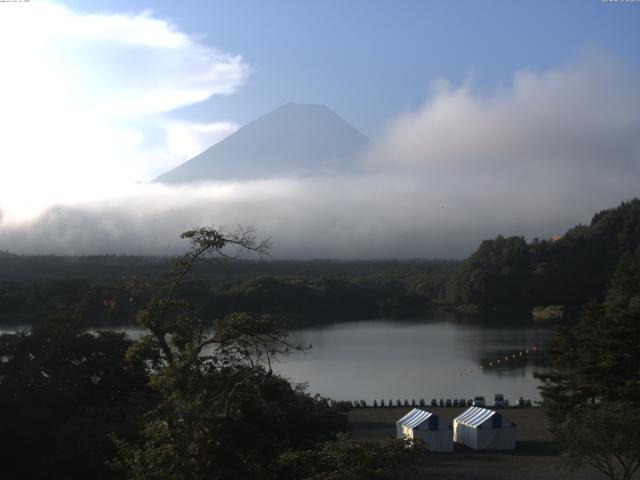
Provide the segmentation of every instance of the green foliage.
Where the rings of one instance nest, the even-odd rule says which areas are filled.
[[[623,256],[612,276],[611,284],[605,300],[602,304],[591,303],[583,309],[578,321],[574,326],[561,328],[549,349],[549,354],[555,368],[537,376],[543,380],[542,391],[547,411],[555,421],[561,421],[574,411],[580,410],[586,401],[625,401],[640,402],[640,248],[635,253]]]
[[[261,277],[239,282],[227,282],[212,287],[204,308],[210,312],[229,313],[240,309],[256,313],[268,313],[272,315],[284,315],[300,317],[306,315],[315,318],[369,318],[379,312],[375,296],[368,289],[353,283],[339,280],[294,278],[279,279],[270,277]]]
[[[461,266],[452,280],[449,290],[449,294],[451,301],[458,304],[487,305],[512,305],[521,298],[520,290],[526,281],[529,268],[528,247],[523,237],[513,237],[507,238],[500,236],[493,240],[483,241],[477,251],[472,254]]]
[[[377,442],[365,442],[355,441],[344,435],[340,435],[336,441],[322,443],[316,450],[296,451],[286,451],[279,458],[277,479],[324,480],[400,480],[416,478],[418,465],[424,461],[427,453],[424,444],[418,441],[387,439]]]
[[[505,306],[530,308],[534,306],[558,305],[579,306],[591,300],[602,301],[607,290],[609,276],[625,254],[632,254],[640,245],[640,200],[635,199],[614,209],[602,211],[594,216],[589,226],[578,226],[570,230],[561,239],[545,241],[535,240],[528,245],[522,237],[500,237],[483,242],[475,252],[459,266],[447,285],[447,298],[450,303],[458,305],[470,304],[485,308]]]
[[[335,262],[329,261],[272,262],[244,261],[229,262],[227,257],[219,257],[215,268],[210,268],[205,262],[193,264],[193,275],[180,282],[177,294],[200,310],[202,317],[218,317],[241,310],[253,313],[287,317],[292,325],[367,318],[383,315],[416,316],[442,303],[446,281],[456,262],[434,261]],[[17,265],[8,270],[24,280],[0,282],[0,324],[30,324],[47,316],[48,312],[65,310],[77,316],[83,325],[105,327],[136,323],[136,311],[129,303],[127,295],[118,295],[111,286],[115,278],[130,277],[133,271],[139,283],[147,283],[155,289],[167,288],[160,268],[171,269],[170,263],[163,259],[146,259],[142,257],[27,257],[9,256],[16,259]],[[7,271],[0,256],[0,280]],[[105,310],[105,301],[118,308]],[[39,281],[26,280],[35,276]],[[48,276],[46,280],[39,279],[44,275]]]
[[[291,343],[281,323],[267,316],[244,313],[233,313],[212,322],[203,320],[198,309],[180,295],[180,285],[192,273],[195,263],[210,254],[226,256],[226,246],[233,246],[264,254],[265,244],[255,241],[252,235],[241,231],[233,234],[199,229],[183,235],[192,241],[193,251],[177,261],[165,286],[160,288],[133,280],[125,285],[125,292],[138,306],[137,321],[148,333],[129,350],[129,358],[155,351],[157,360],[152,364],[150,384],[159,397],[159,403],[145,415],[138,442],[114,438],[121,455],[113,465],[132,479],[271,478],[279,455],[287,449],[311,448],[318,442],[333,438],[336,433],[346,429],[346,419],[323,398],[309,396],[273,373],[272,362],[292,351],[307,348]]]
[[[338,414],[322,399],[314,398],[294,389],[284,379],[248,368],[244,371],[207,372],[198,378],[190,377],[187,384],[175,385],[175,374],[166,371],[155,379],[157,388],[161,391],[162,403],[147,415],[139,444],[119,442],[121,457],[120,467],[127,471],[130,478],[158,479],[167,478],[269,478],[272,474],[274,460],[286,449],[311,448],[319,441],[330,439],[338,432],[346,429],[346,417]]]
[[[537,375],[543,382],[542,387],[543,405],[554,426],[554,432],[561,446],[565,449],[568,466],[573,467],[586,463],[595,467],[612,479],[629,479],[640,463],[640,249],[622,256],[611,278],[610,287],[602,304],[593,303],[584,308],[576,325],[571,328],[566,327],[560,330],[549,352],[553,363],[552,370]]]
[[[123,335],[112,332],[86,333],[77,319],[90,310],[86,297],[74,311],[74,321],[49,321],[26,332],[0,336],[0,417],[4,434],[0,446],[5,456],[2,473],[8,477],[33,478],[225,479],[250,478],[412,478],[423,449],[418,444],[409,448],[401,442],[389,441],[378,444],[360,443],[336,435],[348,429],[343,405],[332,405],[328,399],[310,395],[273,372],[271,363],[291,351],[308,348],[291,342],[282,323],[269,316],[250,313],[232,313],[213,321],[204,320],[203,310],[193,305],[192,298],[208,288],[182,289],[200,259],[227,257],[228,246],[264,253],[266,245],[255,240],[250,232],[237,231],[231,234],[199,228],[184,235],[192,241],[193,251],[176,261],[167,280],[161,284],[132,277],[124,283],[120,292],[105,303],[110,311],[126,308],[125,299],[136,313],[136,319],[146,333],[134,343]]]
[[[148,333],[133,344],[124,335],[106,332],[86,334],[75,321],[53,321],[34,327],[31,332],[0,336],[0,402],[3,430],[3,452],[10,454],[2,473],[23,478],[43,478],[50,474],[62,478],[192,478],[263,477],[272,471],[275,459],[286,449],[313,448],[317,442],[329,440],[346,428],[346,418],[324,398],[310,396],[273,373],[270,361],[300,346],[290,344],[280,323],[264,315],[232,314],[213,322],[204,322],[188,300],[180,295],[179,288],[197,260],[211,253],[227,256],[223,242],[262,253],[265,245],[254,241],[250,233],[238,231],[228,236],[200,229],[184,235],[193,241],[194,251],[177,261],[167,282],[159,285],[133,278],[126,282],[118,302],[108,303],[111,308],[124,308],[122,298],[128,298],[136,306],[138,322]],[[50,294],[64,294],[67,290],[64,285]],[[110,462],[119,451],[119,459]]]
[[[569,468],[575,468],[586,464],[595,468],[612,480],[630,480],[640,466],[640,406],[636,403],[614,402],[605,402],[599,405],[585,408],[580,414],[570,417],[558,432],[557,438],[565,450],[564,457]]]
[[[34,283],[30,282],[0,282],[0,324],[17,325],[38,323],[53,313],[57,315],[64,314],[75,317],[82,325],[104,327],[124,324],[133,320],[133,313],[126,302],[120,302],[118,310],[110,311],[105,310],[105,301],[114,300],[115,293],[112,288],[102,285],[91,285],[85,280],[57,279]]]
[[[141,360],[130,363],[123,358],[131,343],[123,334],[111,332],[86,333],[72,320],[61,318],[36,325],[30,331],[0,335],[0,424],[2,428],[0,443],[3,459],[2,471],[5,478],[51,478],[84,479],[89,477],[102,478],[121,478],[105,466],[105,461],[115,455],[116,450],[109,437],[114,432],[124,438],[133,438],[136,434],[136,422],[150,401],[146,368]]]

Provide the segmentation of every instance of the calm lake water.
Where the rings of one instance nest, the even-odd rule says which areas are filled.
[[[546,362],[545,349],[553,335],[551,326],[531,323],[522,325],[522,320],[502,322],[470,321],[463,323],[454,321],[445,315],[436,315],[427,319],[411,321],[389,320],[378,320],[331,324],[292,331],[293,338],[300,343],[313,345],[309,351],[293,353],[273,368],[296,383],[308,382],[308,391],[339,400],[365,400],[371,404],[373,400],[424,399],[428,402],[433,398],[471,398],[480,394],[491,402],[495,393],[502,393],[513,403],[521,396],[532,401],[539,400],[538,383],[533,377],[533,371],[544,369]],[[139,333],[139,329],[123,329],[135,338]],[[3,330],[13,331],[16,327]]]
[[[480,394],[491,402],[495,393],[502,393],[513,403],[522,395],[525,399],[539,400],[538,381],[533,378],[533,372],[545,368],[545,349],[553,335],[552,327],[531,324],[517,328],[503,324],[460,323],[438,318],[421,321],[363,321],[328,325],[294,331],[294,338],[300,342],[312,345],[312,349],[303,353],[295,353],[275,367],[281,374],[297,382],[308,382],[308,391],[341,400],[381,400],[423,398],[428,402],[433,398],[471,398]]]

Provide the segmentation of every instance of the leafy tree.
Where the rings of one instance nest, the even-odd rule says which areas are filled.
[[[582,407],[586,401],[625,401],[640,402],[640,248],[633,254],[624,255],[612,276],[610,289],[603,304],[591,303],[584,308],[578,321],[574,326],[561,328],[549,350],[555,368],[537,376],[543,380],[542,391],[547,411],[556,420],[562,420],[566,414]]]
[[[387,439],[377,442],[358,442],[345,435],[340,435],[336,441],[323,443],[316,450],[296,451],[286,451],[279,457],[277,479],[324,480],[394,480],[412,479],[416,477],[418,464],[422,462],[426,456],[427,451],[423,443],[419,441],[392,439]]]
[[[122,438],[133,439],[137,433],[136,422],[153,401],[147,387],[148,379],[145,366],[141,360],[125,361],[124,356],[131,343],[123,334],[112,332],[87,333],[83,331],[73,319],[62,317],[34,325],[31,330],[0,336],[0,422],[2,433],[0,437],[0,449],[3,458],[2,469],[4,478],[50,478],[85,479],[91,477],[109,479],[122,477],[105,466],[105,461],[117,454],[109,435],[115,432]]]
[[[562,328],[549,351],[554,366],[550,371],[536,375],[543,381],[542,387],[543,405],[554,426],[554,432],[561,445],[565,449],[568,466],[573,467],[586,463],[593,466],[612,479],[629,479],[640,465],[640,249],[623,256],[611,277],[610,288],[603,304],[591,304],[584,309],[577,324],[571,328]]]
[[[370,318],[381,315],[412,316],[420,314],[441,300],[446,279],[457,261],[370,261],[341,262],[312,260],[308,261],[280,261],[262,262],[248,261],[226,262],[218,268],[209,268],[205,263],[195,266],[193,273],[178,286],[178,295],[200,309],[203,317],[215,318],[239,311],[287,317],[288,321],[295,324],[326,322],[358,318]],[[135,312],[127,302],[119,302],[117,310],[105,312],[104,304],[113,294],[111,285],[134,271],[139,278],[162,279],[171,265],[171,259],[112,255],[72,257],[44,256],[29,256],[6,254],[0,256],[0,324],[30,324],[46,316],[47,312],[82,305],[81,324],[101,327],[136,323]]]
[[[588,226],[578,225],[558,239],[528,242],[521,237],[498,237],[493,240],[484,241],[472,255],[461,263],[447,284],[447,300],[453,304],[471,304],[482,308],[499,307],[531,307],[541,305],[565,305],[577,307],[591,301],[602,302],[607,291],[610,276],[625,254],[632,254],[640,244],[640,199],[634,199],[613,209],[605,210],[596,214]]]
[[[494,240],[483,241],[477,251],[472,254],[459,268],[450,285],[449,292],[450,299],[455,303],[468,304],[483,306],[506,305],[520,304],[522,295],[521,290],[525,282],[529,267],[529,261],[527,245],[523,237],[508,237],[499,236]]]
[[[612,480],[630,480],[640,466],[640,409],[637,403],[619,402],[604,402],[596,407],[585,408],[579,415],[571,415],[558,432],[557,439],[565,448],[564,457],[567,465],[570,469],[579,467],[586,464],[595,468]]]
[[[292,351],[307,348],[290,342],[286,328],[268,316],[237,313],[207,323],[189,302],[178,296],[179,286],[192,270],[197,260],[228,257],[227,248],[233,247],[265,254],[269,244],[256,240],[251,232],[239,230],[231,234],[214,229],[202,228],[183,233],[192,243],[192,251],[175,263],[166,287],[157,290],[133,280],[126,285],[125,292],[138,306],[137,322],[148,332],[129,350],[128,358],[151,358],[150,352],[158,352],[152,365],[151,385],[160,398],[159,404],[146,415],[139,442],[131,442],[116,438],[121,457],[114,465],[133,479],[269,478],[279,454],[287,449],[311,448],[318,442],[333,438],[336,432],[346,428],[346,419],[320,397],[312,398],[273,373],[272,361]]]
[[[411,478],[421,449],[392,441],[375,444],[361,443],[335,434],[347,430],[345,404],[306,394],[302,385],[293,385],[272,371],[273,361],[293,350],[308,348],[291,342],[281,322],[257,313],[233,313],[213,321],[205,321],[200,309],[193,306],[191,292],[182,288],[199,260],[210,261],[230,256],[229,247],[265,253],[269,244],[255,240],[252,233],[240,230],[230,233],[202,227],[182,234],[193,243],[191,252],[176,261],[166,283],[152,285],[133,277],[124,283],[121,294],[137,309],[137,320],[146,333],[134,343],[124,335],[112,332],[87,333],[80,328],[78,317],[86,308],[79,309],[75,318],[52,321],[35,327],[29,332],[0,336],[0,420],[2,427],[3,474],[11,478],[55,478],[157,479],[298,478],[307,474],[317,478]],[[122,298],[113,298],[104,303],[110,309],[124,308]],[[307,458],[314,463],[301,465],[297,460]]]

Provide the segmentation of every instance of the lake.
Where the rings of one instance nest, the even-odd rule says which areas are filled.
[[[362,321],[326,325],[294,331],[293,336],[298,342],[312,345],[312,349],[303,353],[295,353],[274,368],[283,375],[296,382],[308,381],[308,391],[339,400],[366,400],[370,405],[374,400],[424,399],[428,402],[433,398],[472,398],[477,395],[482,395],[491,402],[495,393],[503,393],[512,404],[521,396],[532,401],[539,400],[538,381],[533,378],[533,372],[544,368],[546,362],[545,349],[553,335],[551,326],[532,324],[516,327],[501,323],[459,323],[444,317],[419,321]]]
[[[538,381],[533,378],[533,372],[544,368],[546,363],[545,349],[554,333],[549,325],[525,322],[520,318],[510,321],[489,322],[482,320],[460,322],[445,314],[434,314],[428,318],[410,321],[392,320],[376,320],[329,324],[292,331],[293,339],[299,343],[313,345],[309,351],[293,353],[281,362],[274,365],[275,370],[295,382],[308,382],[308,391],[339,400],[365,400],[370,404],[375,400],[424,399],[428,402],[433,398],[472,398],[477,395],[482,395],[491,402],[495,393],[503,393],[512,404],[521,396],[532,401],[539,400]],[[133,338],[139,334],[139,329],[125,328]],[[11,331],[16,327],[0,330]]]

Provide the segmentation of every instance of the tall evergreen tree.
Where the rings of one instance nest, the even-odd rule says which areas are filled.
[[[575,327],[561,329],[549,352],[554,366],[550,371],[537,375],[543,382],[541,389],[544,408],[551,420],[556,437],[565,451],[569,466],[591,465],[612,479],[629,479],[640,466],[640,249],[623,255],[611,277],[610,287],[603,304],[591,304],[584,309]]]

